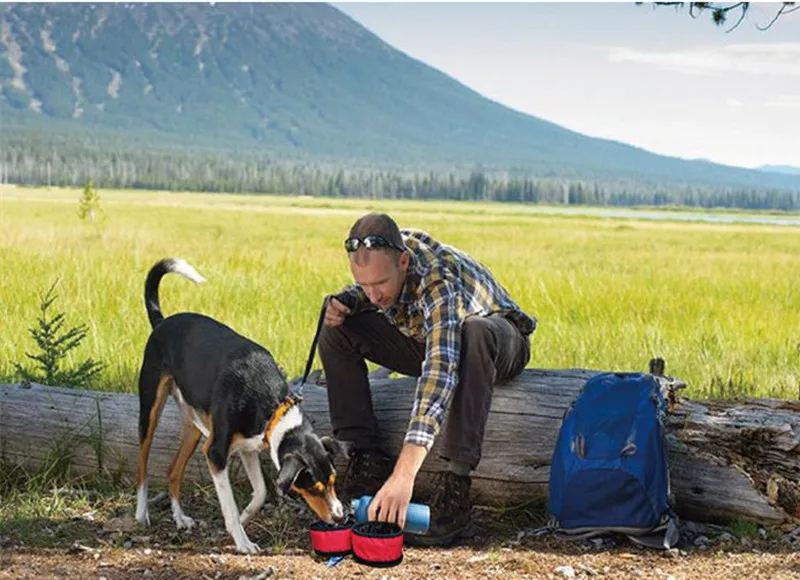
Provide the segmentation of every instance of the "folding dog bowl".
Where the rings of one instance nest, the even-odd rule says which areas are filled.
[[[322,521],[318,521],[313,524],[310,529],[310,535],[313,549],[317,555],[327,558],[346,555],[350,553],[351,549],[351,534],[353,523],[350,519],[341,524],[328,524]]]
[[[355,560],[359,563],[375,567],[390,567],[399,564],[403,557],[403,532],[395,523],[375,522],[357,523],[352,529],[352,549]]]

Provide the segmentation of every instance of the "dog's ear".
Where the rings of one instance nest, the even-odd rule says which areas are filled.
[[[322,436],[320,440],[323,446],[326,450],[329,455],[332,459],[343,452],[342,446],[340,445],[339,441],[332,437],[328,436]]]
[[[283,462],[277,478],[277,485],[278,489],[281,494],[286,494],[301,472],[306,468],[306,464],[296,455],[293,454],[286,457]]]

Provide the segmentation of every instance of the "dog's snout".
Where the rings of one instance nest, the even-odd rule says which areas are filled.
[[[340,523],[344,521],[346,517],[346,515],[341,501],[337,500],[331,505],[331,514],[333,519],[336,523]]]

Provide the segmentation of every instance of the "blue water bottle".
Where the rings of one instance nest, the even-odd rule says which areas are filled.
[[[422,504],[410,503],[407,510],[405,526],[403,532],[421,535],[428,533],[430,520],[430,510],[428,506]],[[355,517],[357,522],[362,523],[368,521],[368,508],[374,496],[365,495],[358,499],[351,500],[351,510]]]

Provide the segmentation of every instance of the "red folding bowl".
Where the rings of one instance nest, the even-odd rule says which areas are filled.
[[[403,557],[403,532],[396,524],[383,522],[365,522],[354,525],[352,529],[352,549],[355,560],[360,563],[375,567],[390,567],[399,564]]]
[[[322,521],[318,521],[313,524],[310,529],[310,535],[313,549],[317,555],[327,558],[346,555],[350,553],[351,549],[351,534],[353,525],[352,521],[348,520],[341,524],[328,524]]]

